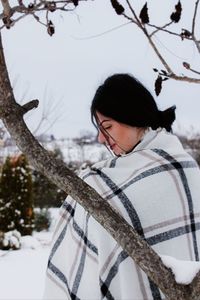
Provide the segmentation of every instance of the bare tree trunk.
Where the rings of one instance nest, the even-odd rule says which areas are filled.
[[[195,279],[196,283],[194,286],[179,285],[174,281],[174,276],[170,270],[164,266],[159,256],[154,251],[118,213],[105,201],[100,196],[97,192],[84,182],[65,166],[62,161],[56,159],[43,148],[33,136],[27,127],[23,119],[23,115],[32,108],[38,106],[38,101],[34,100],[22,106],[16,103],[10,82],[4,57],[2,43],[0,34],[0,116],[9,132],[12,137],[21,151],[26,154],[30,162],[36,169],[44,174],[60,188],[69,194],[89,212],[112,236],[149,277],[153,281],[156,283],[168,299],[200,299],[200,275]]]

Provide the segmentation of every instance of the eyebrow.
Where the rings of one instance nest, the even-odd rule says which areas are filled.
[[[100,127],[104,122],[109,121],[110,121],[110,119],[106,119],[102,121],[101,121],[99,125]]]

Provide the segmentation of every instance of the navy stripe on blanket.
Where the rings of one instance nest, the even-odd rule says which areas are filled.
[[[138,215],[133,205],[129,199],[124,192],[120,189],[118,187],[106,174],[101,171],[102,170],[97,169],[96,171],[101,178],[111,190],[112,191],[112,195],[116,195],[116,191],[117,191],[118,197],[126,210],[126,211],[129,216],[131,222],[133,226],[139,234],[143,237],[144,237],[144,234],[142,226]],[[107,199],[107,197],[104,198]]]
[[[105,298],[107,299],[105,300],[115,300],[107,286],[105,285],[101,279],[100,278],[100,282],[101,292],[103,296],[102,295],[102,299]]]
[[[85,245],[97,255],[98,255],[98,250],[96,246],[92,243],[91,242],[84,233],[84,232],[73,219],[73,227],[76,232],[79,236],[80,237],[82,238],[85,244]]]
[[[80,237],[84,240],[84,242],[88,247],[91,250],[96,254],[98,255],[98,250],[96,246],[89,240],[88,239],[85,235],[83,231],[78,225],[73,218],[73,223],[72,225],[75,231],[78,235]],[[64,208],[71,214],[71,217],[75,216],[74,215],[75,210],[70,204],[65,201],[62,206]]]
[[[67,279],[63,273],[53,264],[50,261],[49,268],[61,281],[62,281],[67,289],[69,294],[70,294],[71,298],[71,299],[76,300],[80,300],[80,298],[79,298],[74,294],[71,292],[69,287]]]
[[[192,233],[194,252],[196,261],[199,261],[199,256],[197,243],[196,232],[196,228],[194,214],[193,203],[191,194],[187,179],[186,175],[180,162],[179,162],[173,158],[173,157],[163,150],[159,149],[153,149],[152,151],[156,153],[160,156],[164,158],[169,161],[170,161],[171,165],[177,170],[181,179],[185,192],[187,199],[189,211],[190,219],[191,233]],[[194,163],[197,168],[197,165],[194,161]]]
[[[113,299],[115,298],[111,297],[111,294],[109,290],[109,287],[112,281],[118,272],[119,267],[122,262],[128,257],[128,254],[124,251],[122,251],[118,256],[115,262],[111,268],[110,269],[106,279],[104,281],[101,279],[100,278],[101,292],[103,297],[106,297],[106,299]]]
[[[192,226],[188,225],[186,226],[181,227],[156,235],[155,235],[146,239],[146,240],[150,246],[156,245],[155,244],[163,242],[167,240],[172,239],[177,237],[188,233],[191,232],[191,227]],[[111,268],[107,277],[104,283],[101,279],[101,290],[104,297],[106,296],[107,298],[107,291],[109,294],[109,287],[111,282],[114,278],[118,271],[119,266],[128,256],[125,251],[122,251],[119,255],[116,261]],[[149,280],[150,285],[153,297],[155,297],[152,299],[157,299],[155,300],[161,299],[160,292],[158,294],[158,290],[156,285],[152,282]],[[196,223],[196,230],[200,230],[200,223]]]
[[[68,224],[67,222],[63,229],[56,241],[53,246],[51,252],[49,256],[48,265],[49,263],[57,250],[61,243],[64,238],[68,225]]]
[[[112,159],[109,167],[112,168],[114,168],[116,164],[116,162],[118,158],[116,157]]]
[[[49,260],[51,260],[55,253],[62,241],[65,235],[68,225],[70,221],[74,215],[75,210],[69,203],[65,202],[64,202],[62,206],[64,208],[70,213],[70,216],[67,223],[63,229],[61,233],[54,244],[51,251],[49,258]],[[72,225],[75,231],[78,235],[78,236],[82,238],[86,246],[97,255],[98,255],[98,250],[96,246],[86,237],[83,231],[73,219],[73,221]]]
[[[74,208],[68,203],[66,201],[64,205],[63,203],[63,206],[69,213],[70,214],[66,224],[60,234],[53,246],[49,257],[48,263],[49,265],[49,263],[57,250],[63,240],[65,236],[68,225],[70,221],[74,215]]]
[[[128,214],[132,224],[136,231],[145,239],[145,238],[142,226],[138,215],[134,207],[129,199],[121,189],[119,194],[118,192],[118,197],[126,210],[127,214]],[[112,191],[118,190],[118,188],[116,184],[104,173],[101,170],[97,169],[96,170],[96,171],[107,185]],[[149,279],[149,282],[152,294],[154,300],[158,300],[162,298],[161,297],[161,295],[159,299],[158,296],[160,294],[159,290],[156,285],[154,285]],[[154,295],[156,295],[156,298],[154,298]]]
[[[71,216],[74,216],[75,209],[66,201],[64,201],[63,205],[62,203],[62,208],[63,208],[70,213]]]
[[[111,194],[107,195],[105,199],[109,200],[110,199],[115,195],[117,195],[136,182],[145,178],[152,175],[167,171],[174,170],[174,166],[171,164],[165,164],[163,165],[149,169],[148,170],[141,173],[132,179],[130,180],[125,184],[120,187],[120,189],[116,184],[115,189],[113,189]],[[182,161],[179,166],[181,169],[184,168],[196,168],[196,164],[192,161]]]
[[[76,295],[80,284],[83,271],[85,263],[86,257],[86,247],[83,247],[82,249],[82,253],[80,261],[76,274],[73,285],[72,290],[72,294]],[[88,226],[89,214],[87,214],[86,221],[85,238],[87,238],[88,230]]]
[[[177,228],[164,232],[161,233],[148,238],[146,240],[151,246],[177,237],[185,234],[191,232],[191,226],[189,225],[184,225],[186,226],[178,227]],[[196,223],[196,230],[200,230],[200,223]]]
[[[81,262],[78,268],[77,276],[76,276],[72,290],[71,292],[70,290],[67,281],[66,277],[64,275],[59,269],[55,267],[51,261],[53,257],[64,238],[70,221],[74,215],[74,209],[69,203],[65,202],[62,207],[66,209],[70,214],[70,218],[69,216],[68,221],[54,244],[51,251],[48,262],[48,269],[49,269],[64,283],[68,290],[69,294],[70,294],[72,299],[78,299],[80,298],[76,297],[76,292],[78,288],[83,270],[86,252],[86,247],[83,247],[83,253],[81,258]],[[86,246],[96,254],[98,254],[98,249],[89,241],[87,237],[87,232],[86,235],[85,235],[81,228],[76,224],[78,223],[73,222],[73,226],[75,230],[78,234],[83,240]],[[89,213],[87,216],[87,222],[88,224],[88,219]]]
[[[162,299],[161,296],[160,292],[158,288],[155,283],[148,278],[149,280],[150,286],[151,292],[152,290],[152,295],[154,300],[160,300]]]

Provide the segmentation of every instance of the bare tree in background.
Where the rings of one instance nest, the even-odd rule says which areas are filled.
[[[69,194],[87,210],[116,240],[121,246],[135,261],[151,280],[155,282],[168,299],[200,299],[200,272],[194,279],[190,285],[183,285],[177,284],[171,271],[164,266],[160,258],[154,251],[118,213],[91,188],[64,165],[62,161],[56,159],[46,150],[41,146],[28,129],[24,121],[24,115],[32,109],[38,107],[39,100],[33,100],[23,105],[18,104],[15,99],[10,82],[3,52],[2,40],[0,35],[0,116],[9,132],[21,151],[26,154],[31,164],[39,171],[43,173],[60,188]],[[195,2],[191,1],[194,5],[194,13],[190,29],[184,28],[180,33],[170,32],[169,27],[174,23],[178,23],[181,17],[182,11],[182,6],[180,0],[176,5],[172,12],[169,24],[159,26],[150,24],[147,3],[143,6],[138,15],[130,1],[123,1],[126,5],[125,9],[117,0],[111,0],[110,2],[118,15],[121,15],[139,28],[146,37],[166,70],[155,70],[159,75],[156,81],[156,93],[159,94],[162,82],[166,78],[190,82],[200,83],[200,79],[176,74],[162,56],[152,38],[159,32],[176,35],[183,40],[189,39],[195,44],[198,50],[199,44],[195,32],[199,0]],[[25,5],[23,0],[18,0],[17,6],[12,6],[13,1],[5,0],[1,0],[3,9],[0,15],[1,22],[0,29],[6,28],[9,29],[24,17],[30,15],[38,22],[46,27],[48,34],[52,36],[55,32],[55,28],[50,18],[51,13],[58,11],[68,12],[74,10],[76,6],[81,5],[81,2],[91,2],[90,0],[42,1],[36,0],[31,3]],[[184,67],[192,72],[193,70],[188,62],[185,62]],[[44,21],[37,15],[44,11]]]

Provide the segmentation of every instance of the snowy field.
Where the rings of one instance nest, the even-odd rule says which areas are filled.
[[[50,251],[50,245],[58,214],[59,209],[54,208],[50,210],[52,218],[52,222],[49,231],[34,232],[33,236],[26,236],[22,237],[21,246],[21,250],[5,251],[0,250],[0,300],[41,300],[43,296],[45,277],[47,262]],[[185,284],[189,284],[200,270],[200,262],[180,261],[174,258],[166,256],[161,256],[162,260],[167,267],[171,268],[175,276],[177,283]]]
[[[22,246],[20,250],[10,251],[4,251],[0,250],[0,300],[10,300],[14,299],[21,300],[37,300],[42,299],[44,284],[45,273],[47,264],[47,260],[49,255],[50,249],[50,244],[55,223],[56,218],[58,213],[58,209],[53,209],[53,221],[49,232],[36,232],[31,236],[26,236],[22,238]]]

